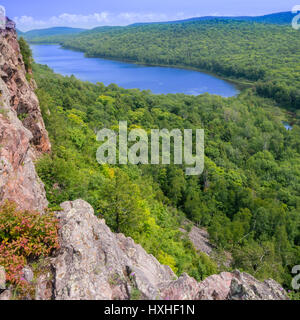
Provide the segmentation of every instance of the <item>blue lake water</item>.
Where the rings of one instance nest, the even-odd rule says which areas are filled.
[[[78,52],[61,48],[59,45],[31,45],[35,62],[47,65],[57,73],[68,76],[73,75],[84,81],[89,81],[94,83],[101,82],[107,85],[114,83],[121,87],[128,89],[132,89],[137,88],[143,90],[150,90],[156,94],[179,93],[194,95],[198,95],[204,93],[216,94],[225,97],[236,96],[239,92],[233,84],[208,74],[191,70],[166,67],[155,67],[98,58],[86,58],[82,52]]]

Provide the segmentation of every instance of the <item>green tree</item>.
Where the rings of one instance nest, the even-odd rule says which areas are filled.
[[[144,203],[140,196],[140,191],[138,186],[130,181],[128,175],[119,169],[111,169],[110,171],[112,176],[103,187],[100,200],[98,206],[98,213],[102,215],[106,219],[107,223],[112,229],[118,233],[123,233],[127,235],[132,235],[133,233],[137,233],[141,231],[146,220],[146,211]]]
[[[25,66],[27,72],[31,71],[32,67],[32,63],[33,59],[32,56],[32,52],[29,45],[28,44],[23,37],[20,37],[19,42],[20,49],[23,59]]]

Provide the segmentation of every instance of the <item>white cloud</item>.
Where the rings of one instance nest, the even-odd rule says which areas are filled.
[[[125,12],[115,14],[107,12],[101,12],[99,13],[95,13],[88,15],[83,15],[64,13],[57,16],[53,16],[46,20],[36,19],[31,16],[14,17],[14,21],[16,22],[18,28],[23,31],[46,28],[57,26],[62,26],[86,28],[92,28],[105,25],[126,25],[138,22],[150,22],[165,21],[189,18],[192,17],[186,15],[182,12],[176,13],[178,14],[169,15],[162,13],[155,13]]]

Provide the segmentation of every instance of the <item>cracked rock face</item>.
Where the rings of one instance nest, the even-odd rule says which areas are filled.
[[[59,214],[61,226],[60,235],[61,250],[59,255],[54,259],[52,264],[54,272],[54,295],[56,300],[73,300],[82,299],[95,300],[129,299],[132,288],[136,284],[145,299],[155,299],[159,294],[158,288],[161,283],[169,281],[175,276],[169,267],[161,266],[155,258],[147,253],[131,239],[119,234],[114,234],[106,225],[104,220],[99,220],[94,214],[93,208],[87,203],[81,200],[67,202],[61,205],[64,211]]]
[[[58,213],[60,220],[60,240],[61,248],[56,257],[52,258],[51,265],[51,272],[47,275],[43,275],[38,279],[37,294],[37,299],[76,300],[127,300],[131,298],[134,290],[139,293],[139,298],[149,300],[260,300],[264,299],[273,300],[287,299],[287,295],[274,280],[269,280],[261,283],[251,276],[237,271],[232,273],[227,272],[212,276],[199,283],[194,279],[185,274],[178,278],[169,267],[161,265],[152,255],[147,254],[141,246],[134,243],[132,239],[120,234],[114,234],[106,224],[104,220],[99,220],[94,214],[93,208],[83,200],[79,200],[72,202],[67,202],[61,205],[64,211]]]
[[[11,27],[5,29],[0,31],[0,203],[6,200],[14,201],[18,205],[19,209],[26,210],[35,210],[42,213],[48,205],[43,184],[37,176],[34,165],[34,161],[38,155],[44,152],[50,152],[51,147],[40,110],[38,100],[31,85],[26,81],[26,73],[22,57],[20,52],[15,29]],[[27,115],[26,119],[22,122],[17,118],[20,113]]]
[[[241,273],[238,271],[231,272],[233,273],[224,272],[219,275],[214,275],[207,278],[199,284],[198,298],[201,300],[288,300],[287,294],[279,284],[273,280],[270,279],[263,282],[259,281],[252,276],[246,273]]]
[[[16,31],[14,28],[9,27],[4,31],[0,31],[0,75],[6,86],[9,92],[10,98],[9,100],[11,108],[19,115],[26,115],[26,119],[24,119],[23,124],[32,134],[32,143],[39,152],[50,152],[51,148],[50,142],[48,138],[48,134],[45,128],[39,105],[39,102],[34,92],[35,86],[34,79],[29,83],[26,78],[26,72],[25,67],[18,43]]]
[[[41,212],[48,206],[44,187],[36,173],[33,161],[33,152],[30,146],[30,139],[31,133],[24,128],[21,123],[14,125],[11,121],[0,114],[0,202],[7,200],[14,201],[20,209],[27,210],[35,210]]]

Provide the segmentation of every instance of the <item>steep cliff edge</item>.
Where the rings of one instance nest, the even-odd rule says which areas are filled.
[[[38,99],[35,94],[34,91],[36,87],[34,80],[28,82],[26,78],[26,72],[25,67],[18,43],[16,30],[13,26],[11,21],[8,20],[8,27],[0,33],[0,62],[1,78],[4,82],[9,92],[10,98],[10,107],[15,110],[18,116],[22,116],[24,127],[31,131],[33,137],[31,141],[37,151],[44,152],[51,152],[51,146],[41,113]]]
[[[7,199],[15,201],[20,209],[36,210],[42,213],[48,204],[43,184],[37,176],[34,165],[34,161],[41,153],[50,152],[51,146],[41,113],[38,100],[34,92],[34,81],[28,82],[26,78],[26,72],[18,42],[15,27],[13,21],[7,20],[6,30],[0,30],[0,203]],[[23,119],[22,123],[19,119]]]

